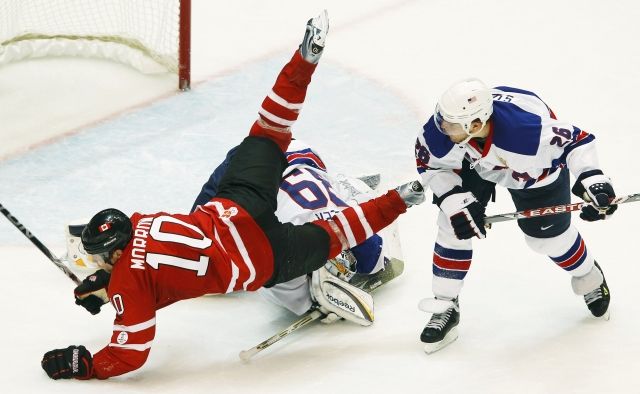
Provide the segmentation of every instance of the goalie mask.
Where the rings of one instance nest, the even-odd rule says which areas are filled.
[[[117,209],[110,208],[99,212],[91,219],[82,232],[81,237],[82,246],[85,252],[99,263],[110,263],[111,256],[114,251],[120,249],[124,249],[130,240],[132,235],[132,224],[128,216]]]

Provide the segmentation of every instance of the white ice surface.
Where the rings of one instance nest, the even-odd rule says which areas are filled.
[[[145,76],[119,64],[83,59],[52,59],[25,61],[0,68],[0,187],[0,202],[58,254],[62,254],[64,222],[90,215],[108,205],[128,211],[186,211],[211,170],[246,133],[266,92],[300,39],[307,18],[328,7],[332,24],[326,53],[315,76],[295,134],[318,148],[331,168],[352,174],[380,172],[388,186],[417,177],[413,165],[413,141],[441,91],[455,79],[476,75],[491,85],[509,85],[536,91],[560,117],[596,134],[603,171],[611,175],[619,195],[640,190],[635,156],[640,139],[635,128],[640,77],[639,4],[634,1],[386,1],[248,1],[220,2],[194,0],[193,91],[175,94],[171,76]],[[107,381],[50,381],[38,365],[44,351],[80,343],[97,352],[108,341],[113,314],[109,308],[94,318],[72,303],[72,284],[6,220],[0,217],[0,260],[5,268],[0,278],[0,392],[91,392],[352,393],[356,392],[501,393],[639,393],[640,317],[636,242],[640,206],[623,205],[611,221],[592,224],[575,222],[603,268],[612,292],[611,321],[592,320],[582,300],[571,292],[569,277],[545,258],[528,250],[515,223],[496,224],[485,241],[475,243],[474,262],[461,295],[462,318],[459,339],[441,352],[425,356],[418,338],[427,316],[417,310],[417,301],[430,294],[431,256],[435,235],[435,207],[427,204],[413,209],[399,220],[406,274],[376,294],[376,324],[366,329],[342,322],[329,326],[311,325],[260,354],[247,365],[236,356],[289,324],[295,316],[262,301],[256,294],[238,294],[185,301],[159,311],[157,335],[148,362],[137,372]],[[513,211],[508,194],[501,190],[489,213]]]

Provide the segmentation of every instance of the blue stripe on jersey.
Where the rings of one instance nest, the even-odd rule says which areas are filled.
[[[561,164],[562,163],[558,163],[554,162],[552,162],[552,167],[550,168],[545,169],[547,172],[545,176],[532,179],[529,179],[529,180],[525,182],[524,189],[526,189],[532,186],[539,181],[551,175],[560,168]]]
[[[423,127],[423,137],[431,154],[437,158],[441,158],[447,155],[455,145],[448,136],[438,131],[436,127],[432,115]]]
[[[436,241],[434,248],[434,252],[440,256],[444,258],[458,260],[469,260],[472,258],[473,250],[463,250],[446,248],[440,245]]]
[[[287,151],[285,155],[289,165],[299,164],[304,165],[310,166],[317,169],[321,170],[326,171],[326,167],[323,162],[321,158],[310,148],[300,150],[296,151]]]
[[[541,136],[541,117],[533,113],[528,112],[509,102],[493,101],[493,114],[491,118],[493,125],[493,144],[500,148],[514,153],[531,156],[535,156],[538,150]]]

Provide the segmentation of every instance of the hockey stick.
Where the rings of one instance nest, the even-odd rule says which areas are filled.
[[[375,274],[371,275],[357,274],[352,278],[351,283],[357,287],[368,292],[372,292],[402,274],[404,270],[404,262],[396,258],[391,258],[384,270],[380,270]],[[247,361],[256,354],[293,332],[317,319],[326,316],[318,310],[314,310],[305,314],[298,320],[280,332],[251,349],[240,351],[239,356],[243,361]]]
[[[21,223],[0,203],[0,212],[21,232],[44,254],[48,257],[51,262],[55,265],[68,277],[77,284],[81,283],[80,279],[59,259],[34,235]]]
[[[490,225],[493,223],[518,219],[524,219],[572,212],[580,210],[584,206],[590,203],[582,202],[576,203],[564,204],[542,208],[532,209],[505,214],[501,214],[485,217],[485,225]],[[609,203],[613,205],[637,201],[640,201],[640,193],[617,197],[612,199]]]
[[[254,347],[250,349],[241,351],[239,354],[240,359],[245,362],[255,355],[278,341],[284,337],[314,321],[323,316],[324,316],[320,311],[316,309],[304,315],[298,320],[280,332]]]
[[[401,275],[404,270],[404,261],[392,257],[388,264],[386,265],[384,270],[380,270],[374,275],[355,274],[351,280],[352,284],[361,289],[367,292],[371,292]],[[288,327],[256,346],[248,350],[241,351],[239,355],[242,361],[247,361],[252,357],[277,342],[284,337],[314,321],[326,315],[316,309],[303,315],[303,316]]]

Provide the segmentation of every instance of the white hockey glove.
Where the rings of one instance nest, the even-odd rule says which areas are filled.
[[[333,321],[343,318],[361,325],[366,326],[371,325],[374,319],[374,304],[372,296],[364,291],[346,282],[339,279],[330,273],[325,266],[313,272],[312,276],[311,291],[312,297],[319,305],[320,311],[326,314]],[[330,315],[335,314],[335,318]]]
[[[409,208],[415,205],[418,205],[424,202],[426,198],[422,184],[418,181],[413,181],[408,183],[401,185],[395,188],[399,195],[405,203],[408,209]]]
[[[449,219],[457,238],[462,240],[471,238],[475,236],[481,239],[486,237],[486,233],[484,221],[485,213],[485,209],[483,205],[479,203],[475,196],[470,192],[465,192],[460,186],[456,186],[455,188],[441,196],[438,200],[438,205],[442,211]]]
[[[610,205],[610,200],[616,197],[610,178],[604,175],[601,170],[590,170],[583,173],[578,177],[572,189],[572,193],[587,202],[590,202],[594,205],[586,205],[582,207],[580,218],[587,221],[591,221],[604,220],[610,217],[617,209],[617,205]]]

